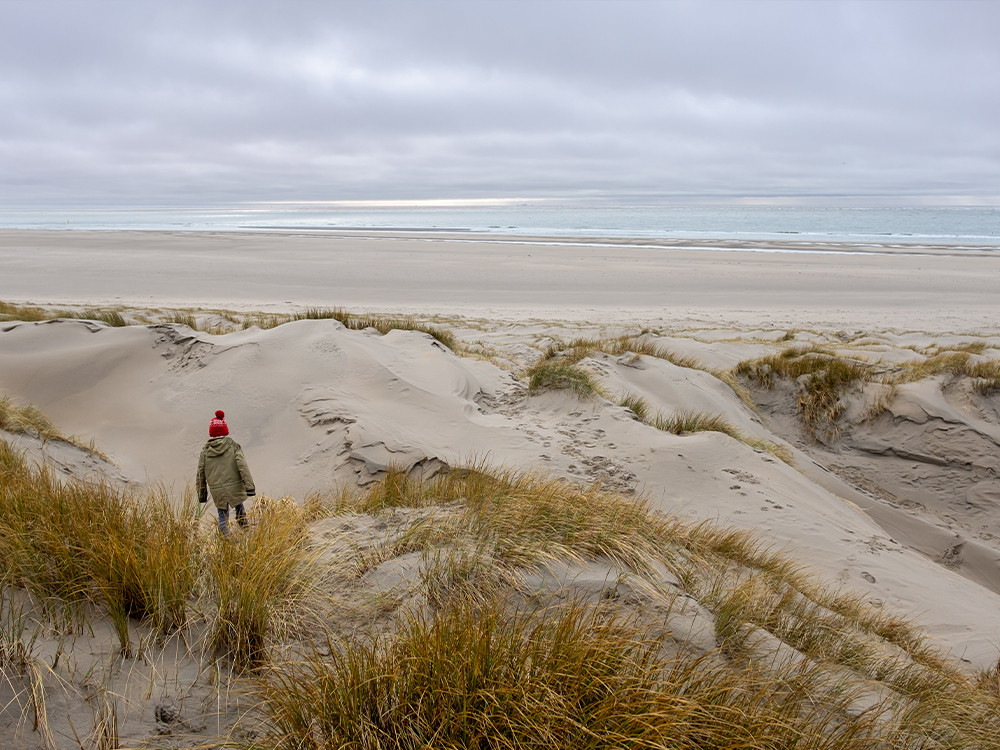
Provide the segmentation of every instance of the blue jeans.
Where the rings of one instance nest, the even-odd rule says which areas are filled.
[[[218,515],[219,527],[222,534],[227,537],[229,536],[229,527],[228,527],[229,513],[228,506],[226,509],[218,509]],[[241,528],[247,528],[247,523],[246,514],[243,502],[235,506],[235,515],[237,523]]]

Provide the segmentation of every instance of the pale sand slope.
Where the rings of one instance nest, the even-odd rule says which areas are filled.
[[[617,320],[677,326],[896,329],[928,331],[993,331],[1000,316],[1000,296],[995,292],[1000,255],[990,250],[957,250],[953,248],[833,247],[798,240],[768,245],[784,252],[744,252],[751,243],[699,241],[564,240],[560,242],[478,235],[409,235],[398,233],[216,233],[28,231],[0,230],[0,300],[96,304],[112,302],[147,305],[181,304],[252,307],[313,305],[510,318]],[[849,254],[800,253],[817,249],[845,251]],[[712,250],[683,249],[695,243]]]
[[[975,520],[950,507],[950,515],[909,513],[841,481],[796,451],[796,468],[718,432],[676,436],[641,423],[626,409],[600,398],[580,399],[565,391],[529,395],[523,382],[491,362],[459,357],[424,333],[349,331],[333,320],[306,321],[215,336],[172,325],[120,328],[66,320],[51,323],[0,323],[0,392],[44,408],[64,432],[93,438],[131,480],[161,482],[177,495],[191,479],[212,411],[224,408],[235,438],[243,444],[260,491],[271,496],[329,490],[338,483],[367,483],[392,463],[432,473],[442,466],[481,460],[491,464],[530,468],[646,494],[663,510],[755,530],[828,579],[915,617],[939,644],[977,668],[996,664],[1000,639],[1000,599],[993,551],[988,534],[967,543],[980,551],[968,576],[930,559],[933,548],[960,533],[971,539]],[[768,427],[720,381],[702,370],[680,367],[658,358],[594,354],[583,363],[611,394],[627,391],[641,395],[658,412],[697,411],[722,415],[745,434],[785,444],[780,434],[811,450],[781,419],[781,404],[767,411]],[[461,330],[463,338],[497,349],[501,359],[524,362],[544,347],[555,327],[500,323]],[[730,342],[674,334],[662,340],[718,366],[785,345],[752,330]],[[939,398],[918,388],[893,406],[893,414],[946,408]],[[945,415],[951,425],[979,429],[973,442],[995,438],[996,428],[983,416],[963,418],[954,408]],[[984,481],[997,481],[988,450],[980,442],[966,463],[982,463]],[[892,425],[868,438],[890,440]],[[912,427],[907,442],[920,441]]]

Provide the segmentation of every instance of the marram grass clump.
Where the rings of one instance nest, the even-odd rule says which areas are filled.
[[[340,308],[309,308],[300,312],[288,314],[253,314],[244,316],[242,322],[244,328],[255,325],[261,328],[271,328],[290,322],[302,320],[337,320],[347,328],[353,330],[373,329],[384,335],[393,330],[415,331],[426,333],[446,347],[458,351],[458,340],[450,330],[424,322],[409,316],[367,315],[357,315]]]
[[[49,466],[32,466],[6,443],[0,440],[0,465],[4,477],[0,487],[0,574],[5,584],[24,588],[40,600],[54,599],[70,603],[93,602],[105,608],[114,623],[123,653],[130,653],[128,623],[132,619],[146,621],[164,633],[179,627],[186,622],[187,603],[194,589],[195,544],[193,519],[177,512],[165,497],[153,494],[142,496],[101,483],[61,480]]]
[[[873,384],[881,390],[861,418],[867,421],[876,418],[889,408],[900,386],[928,378],[942,376],[945,384],[955,379],[968,379],[974,392],[988,396],[1000,390],[1000,360],[985,358],[986,342],[967,342],[943,348],[938,346],[916,350],[918,358],[900,363],[889,363],[866,360],[865,355],[847,356],[821,346],[790,347],[771,355],[741,362],[730,371],[731,376],[740,377],[762,388],[772,388],[779,379],[795,381],[797,392],[797,408],[806,426],[816,438],[831,440],[838,436],[846,407],[844,396],[853,389]]]
[[[477,466],[424,482],[395,471],[385,488],[374,487],[338,512],[367,508],[398,519],[401,508],[421,509],[413,528],[427,523],[426,511],[438,508],[438,535],[410,535],[404,555],[423,549],[428,568],[420,581],[429,606],[401,609],[394,626],[350,632],[332,632],[322,641],[303,644],[293,657],[260,674],[258,688],[266,723],[254,747],[295,748],[359,747],[602,748],[797,748],[801,750],[884,750],[899,747],[994,748],[1000,705],[990,676],[970,680],[929,646],[920,631],[904,621],[824,585],[748,532],[681,523],[655,512],[647,503],[545,477]],[[645,586],[631,586],[633,600],[609,596],[593,601],[555,590],[546,596],[524,590],[524,575],[555,562],[607,564]],[[677,595],[655,585],[664,569],[676,575],[685,597],[696,600],[715,618],[720,648],[706,653],[679,648],[663,617],[677,606]]]
[[[678,660],[664,655],[661,642],[635,623],[603,609],[569,601],[541,613],[511,611],[495,600],[482,604],[453,603],[431,619],[409,618],[395,637],[364,642],[330,642],[322,652],[308,652],[295,665],[277,669],[261,683],[260,692],[269,713],[269,725],[260,747],[291,749],[342,747],[399,748],[429,747],[522,749],[647,747],[652,748],[835,748],[839,739],[849,742],[865,730],[874,735],[872,718],[841,725],[835,713],[811,707],[792,691],[806,684],[807,674],[787,674],[780,679],[744,668],[730,671],[707,659]]]
[[[305,542],[306,528],[303,513],[293,503],[257,501],[247,521],[255,528],[250,532],[234,531],[229,539],[215,536],[206,554],[206,568],[210,574],[206,582],[214,612],[211,618],[209,641],[214,653],[228,655],[238,671],[249,671],[267,664],[270,645],[292,631],[309,596],[315,574]]]
[[[558,360],[542,359],[527,371],[530,392],[537,392],[548,390],[568,389],[582,398],[601,394],[600,388],[591,374],[586,370],[578,365]]]
[[[795,380],[798,384],[797,408],[804,422],[814,435],[822,435],[829,439],[835,437],[839,430],[837,422],[844,412],[843,394],[854,385],[875,380],[875,370],[870,364],[858,360],[842,358],[827,350],[817,347],[802,348],[790,347],[776,354],[739,363],[733,370],[733,375],[745,377],[763,388],[771,388],[777,378]]]
[[[93,439],[86,442],[75,436],[65,436],[43,410],[31,404],[23,405],[16,403],[4,395],[0,400],[0,429],[13,434],[22,434],[34,437],[44,441],[53,441],[65,443],[98,457],[107,460],[106,456],[97,448]]]

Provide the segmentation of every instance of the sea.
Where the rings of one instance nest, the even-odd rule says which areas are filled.
[[[592,237],[679,240],[791,241],[830,244],[965,248],[1000,250],[1000,207],[829,208],[758,206],[590,206],[525,203],[504,205],[375,207],[324,204],[278,205],[249,204],[206,207],[95,208],[54,210],[0,210],[0,228],[25,229],[201,231],[332,231],[460,233],[561,238]]]

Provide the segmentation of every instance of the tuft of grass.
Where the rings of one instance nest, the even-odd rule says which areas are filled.
[[[643,420],[648,424],[662,431],[680,435],[708,431],[721,432],[759,451],[769,453],[785,463],[792,465],[794,459],[790,450],[785,446],[760,438],[753,438],[745,434],[720,415],[712,415],[705,412],[681,411],[668,417],[658,414]]]
[[[53,316],[50,313],[42,308],[28,305],[20,305],[0,300],[0,320],[9,321],[18,321],[31,322],[47,320]]]
[[[616,620],[603,620],[581,607],[565,607],[540,621],[523,615],[508,616],[497,602],[476,606],[455,602],[431,620],[412,618],[392,643],[330,643],[330,655],[308,654],[299,668],[277,670],[260,682],[260,692],[268,711],[269,725],[264,744],[274,748],[365,747],[501,747],[521,748],[550,747],[556,737],[561,747],[592,748],[621,745],[650,746],[664,736],[665,722],[656,721],[663,707],[673,702],[655,689],[657,673],[663,670],[654,642],[638,640],[635,632]]]
[[[89,319],[103,322],[112,327],[124,327],[130,325],[129,321],[124,317],[120,311],[115,309],[107,310],[88,310],[83,315]]]
[[[646,401],[640,396],[630,393],[626,393],[617,400],[618,405],[630,410],[640,421],[645,421],[650,413],[650,409]]]
[[[771,388],[778,378],[797,381],[798,394],[797,407],[806,426],[816,438],[830,440],[836,438],[845,408],[842,396],[855,385],[874,383],[886,388],[869,406],[862,417],[866,422],[876,418],[890,405],[899,385],[941,375],[971,379],[973,388],[981,394],[990,395],[1000,390],[1000,361],[979,357],[987,348],[985,342],[967,342],[944,348],[934,347],[916,350],[922,358],[909,361],[897,366],[888,374],[884,366],[839,356],[830,350],[819,346],[791,347],[769,356],[741,362],[730,371],[731,375],[743,378],[763,388]]]
[[[54,424],[44,411],[32,405],[17,405],[9,397],[5,396],[0,399],[0,429],[17,434],[30,434],[45,439],[65,440],[64,436],[58,431]]]
[[[105,608],[113,621],[123,654],[130,653],[128,625],[130,619],[147,621],[163,633],[180,627],[186,622],[186,604],[194,588],[197,559],[192,516],[175,510],[164,497],[137,496],[100,483],[62,482],[48,466],[32,466],[6,443],[0,440],[0,464],[5,472],[0,494],[0,555],[4,561],[3,583],[25,588],[40,600],[54,599],[74,603],[92,602]]]
[[[820,748],[873,730],[873,718],[863,718],[847,729],[826,712],[808,708],[805,675],[786,674],[783,680],[767,679],[752,669],[730,672],[702,659],[672,660],[663,655],[660,642],[630,621],[572,602],[546,610],[544,618],[505,610],[495,603],[478,606],[454,604],[432,620],[412,618],[393,642],[330,643],[328,656],[321,652],[307,654],[299,665],[276,671],[260,682],[260,695],[269,712],[264,744],[276,748],[363,747],[367,748],[458,747],[552,748],[663,747],[679,748],[780,747]]]
[[[583,399],[593,395],[602,395],[599,387],[589,372],[575,364],[566,363],[558,360],[547,360],[543,359],[531,367],[527,373],[529,381],[529,391],[534,392],[553,389],[569,389]]]
[[[94,440],[85,442],[74,436],[65,436],[55,425],[49,416],[41,409],[33,405],[19,405],[15,403],[7,396],[2,396],[0,400],[0,429],[15,434],[24,434],[39,438],[44,441],[51,440],[66,443],[106,460],[107,456],[97,449]]]
[[[748,390],[730,371],[707,367],[695,357],[680,355],[647,337],[644,333],[637,336],[628,335],[607,339],[577,339],[567,344],[560,342],[553,342],[546,349],[535,367],[543,367],[546,362],[557,360],[566,365],[574,365],[596,352],[601,352],[615,356],[632,353],[635,357],[649,356],[667,361],[677,366],[707,372],[730,387],[741,401],[752,409],[757,410]]]
[[[567,343],[560,341],[552,342],[543,353],[542,360],[558,357],[569,364],[575,364],[597,352],[618,356],[629,353],[639,356],[647,356],[674,361],[677,355],[641,334],[637,335],[627,335],[611,338],[578,338]]]
[[[799,393],[797,406],[803,420],[814,436],[824,435],[828,439],[835,437],[839,430],[837,423],[845,408],[841,398],[843,393],[855,384],[870,381],[874,376],[873,368],[867,363],[844,359],[821,347],[791,347],[771,356],[741,362],[732,371],[734,375],[745,377],[763,388],[772,388],[776,378],[783,378],[798,381]]]
[[[244,672],[260,668],[268,662],[268,648],[273,641],[290,632],[311,589],[314,574],[310,564],[311,557],[306,544],[307,531],[303,513],[292,503],[267,503],[258,501],[249,515],[250,532],[241,531],[237,525],[229,538],[219,536],[208,553],[206,562],[210,575],[209,589],[216,609],[210,625],[209,643],[216,653],[228,655],[237,671]]]
[[[352,512],[379,514],[387,508],[402,507],[423,507],[430,502],[428,484],[418,478],[410,476],[406,469],[398,466],[390,466],[382,478],[363,494],[361,498],[352,504]]]
[[[360,330],[371,328],[377,330],[384,335],[391,330],[415,331],[425,333],[429,335],[444,346],[454,351],[459,351],[458,341],[450,330],[420,322],[408,317],[387,318],[378,316],[372,317],[358,317],[351,315],[343,319],[339,318],[344,325],[353,330]]]
[[[351,315],[345,311],[339,308],[335,309],[314,307],[298,313],[294,314],[293,320],[312,320],[335,319],[343,323],[350,320]]]
[[[486,551],[499,564],[512,569],[554,557],[598,556],[617,561],[626,568],[647,569],[651,560],[660,556],[663,540],[669,538],[675,522],[671,519],[651,517],[648,502],[640,497],[627,499],[595,487],[583,489],[566,480],[510,471],[490,471],[482,466],[452,470],[427,482],[407,478],[402,472],[388,474],[383,480],[342,510],[354,512],[377,512],[390,507],[426,507],[431,504],[458,505],[445,530],[440,519],[433,522],[444,534],[423,533],[417,538],[439,545],[444,538],[465,538],[474,548]]]
[[[193,330],[199,330],[197,320],[193,314],[188,312],[175,311],[166,318],[166,322],[183,325]]]
[[[131,324],[124,316],[120,308],[88,308],[82,312],[48,309],[35,306],[17,304],[0,301],[0,320],[13,320],[29,322],[45,321],[61,318],[89,320],[103,322],[112,327],[123,327]]]
[[[242,315],[240,323],[244,329],[255,326],[262,329],[270,329],[291,322],[302,320],[337,320],[350,330],[374,329],[383,335],[392,330],[418,331],[429,335],[446,347],[457,352],[460,348],[458,340],[450,330],[423,322],[408,316],[384,316],[380,315],[358,316],[339,308],[324,308],[316,307],[290,314],[257,312]]]
[[[626,500],[617,494],[594,487],[581,488],[568,481],[529,474],[502,472],[495,474],[476,470],[467,472],[452,472],[436,481],[432,493],[442,502],[465,500],[455,526],[492,551],[491,556],[505,566],[518,567],[561,556],[566,558],[599,557],[614,561],[626,569],[645,570],[660,554],[664,540],[671,538],[674,523],[671,519],[654,517],[647,501],[641,498]]]
[[[660,430],[674,434],[682,434],[709,431],[721,432],[739,440],[744,438],[737,428],[727,421],[720,415],[712,415],[704,412],[682,411],[667,417],[658,414],[649,424]]]
[[[991,390],[991,384],[1000,381],[1000,360],[975,360],[968,351],[943,351],[922,360],[907,362],[899,376],[900,382],[910,382],[942,374],[958,377],[967,377],[981,382],[977,387],[985,384],[986,390]]]

